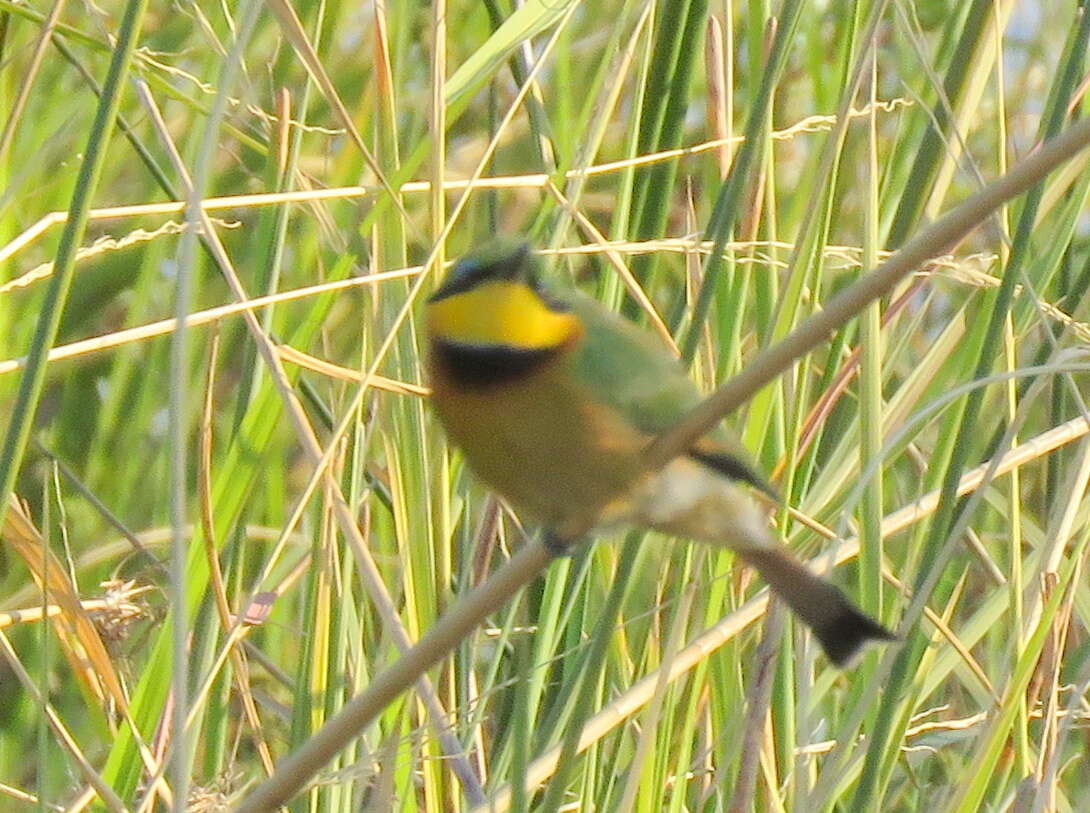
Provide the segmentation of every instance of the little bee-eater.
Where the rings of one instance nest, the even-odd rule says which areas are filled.
[[[751,564],[817,637],[831,661],[843,666],[868,639],[892,639],[887,630],[858,610],[837,587],[810,572],[771,532],[766,515],[747,490],[774,491],[749,463],[739,442],[722,426],[656,472],[648,471],[644,462],[647,445],[700,401],[700,394],[679,363],[652,336],[579,292],[552,293],[541,285],[537,258],[524,243],[500,241],[459,261],[427,303],[428,365],[434,407],[450,439],[458,446],[477,475],[523,514],[564,539],[565,529],[587,517],[597,517],[597,527],[630,524],[729,547]]]

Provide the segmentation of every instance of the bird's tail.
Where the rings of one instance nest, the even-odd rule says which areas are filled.
[[[811,572],[784,548],[761,547],[738,550],[739,555],[757,570],[774,591],[813,632],[828,657],[836,666],[846,666],[867,640],[895,640],[896,636],[859,610],[837,587]]]

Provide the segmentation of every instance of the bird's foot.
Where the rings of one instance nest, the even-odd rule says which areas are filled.
[[[569,557],[574,555],[577,544],[577,540],[571,540],[553,531],[545,531],[543,535],[543,545],[552,557],[556,558],[561,557]]]

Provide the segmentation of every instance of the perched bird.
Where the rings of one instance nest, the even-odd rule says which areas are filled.
[[[595,516],[597,529],[625,523],[729,547],[752,565],[817,637],[830,660],[843,666],[868,639],[892,639],[891,633],[859,611],[837,587],[810,572],[771,532],[766,515],[748,492],[751,488],[775,494],[747,460],[741,445],[721,426],[658,471],[647,471],[643,456],[651,440],[678,421],[702,397],[680,364],[649,334],[577,291],[549,292],[540,282],[537,258],[526,244],[501,239],[458,262],[427,303],[428,367],[434,408],[451,441],[460,448],[475,473],[526,517],[542,523],[555,539],[566,539],[569,528]]]

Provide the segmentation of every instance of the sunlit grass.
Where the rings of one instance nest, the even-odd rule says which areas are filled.
[[[498,231],[527,235],[552,268],[677,344],[704,390],[712,391],[912,237],[1068,124],[1082,108],[1087,24],[1070,4],[996,3],[533,2],[437,3],[29,4],[0,2],[0,382],[3,458],[15,496],[2,531],[0,809],[155,809],[219,809],[239,801],[524,544],[525,528],[477,485],[428,412],[415,305],[449,260]],[[300,810],[504,810],[1078,810],[1086,795],[1090,601],[1085,573],[1090,449],[1085,401],[1090,267],[1084,211],[1090,179],[1083,152],[918,271],[729,418],[788,500],[775,519],[788,541],[860,601],[904,638],[839,672],[798,627],[768,623],[764,588],[727,553],[657,536],[600,541],[554,563],[383,712],[308,784]],[[188,698],[172,696],[171,595],[188,606]],[[170,585],[171,457],[183,460],[180,573]],[[193,279],[185,323],[174,318],[177,279]],[[124,14],[139,22],[131,60],[119,38]],[[182,163],[204,202],[188,212]],[[918,623],[898,626],[924,590]],[[179,719],[191,749],[178,761]],[[189,352],[171,359],[180,330]]]

